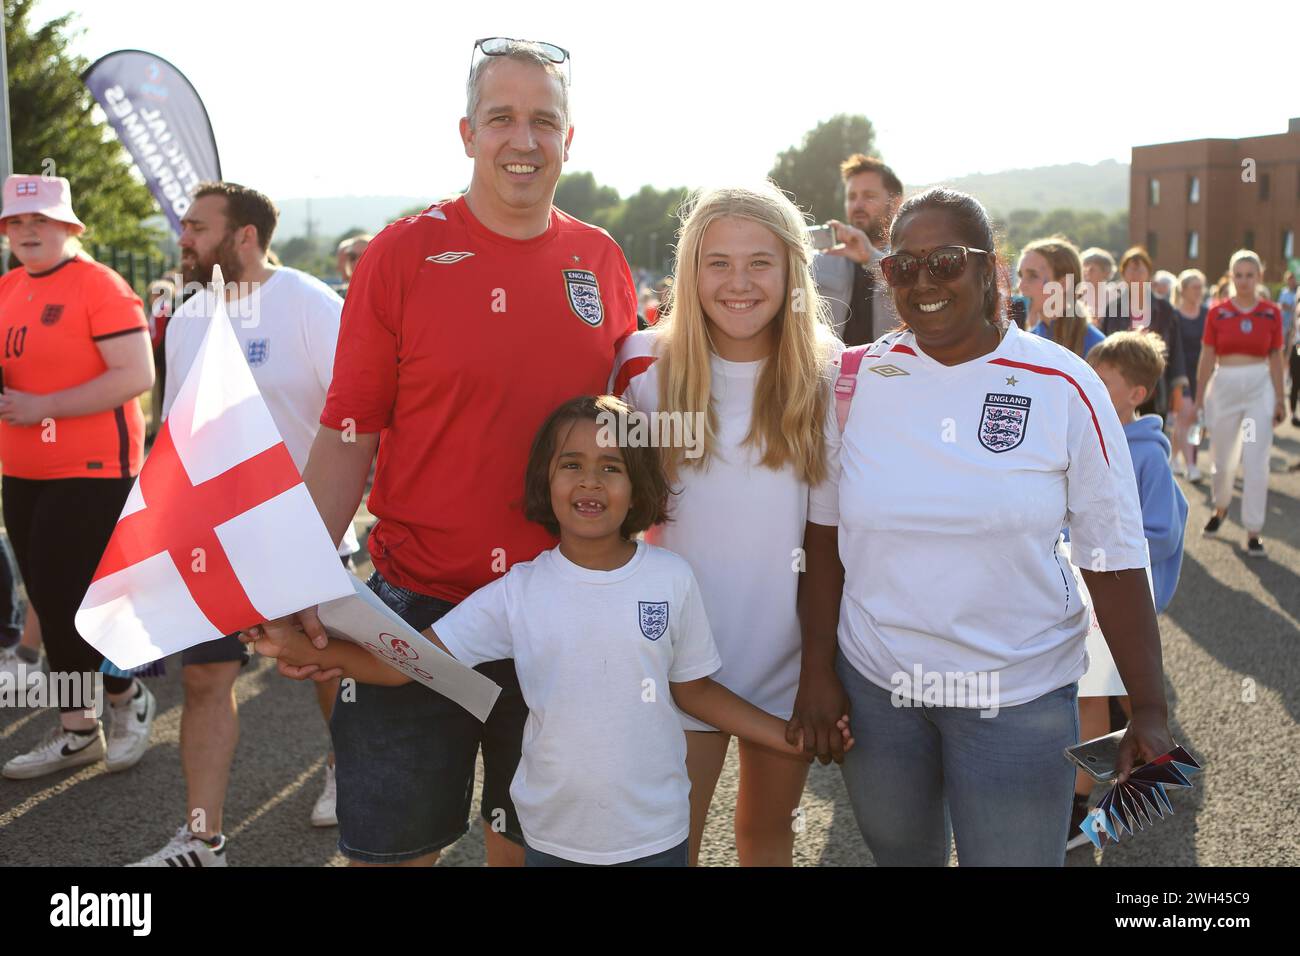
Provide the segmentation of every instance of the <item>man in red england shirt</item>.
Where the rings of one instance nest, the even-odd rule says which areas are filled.
[[[551,205],[573,132],[568,113],[567,52],[548,44],[497,39],[477,43],[460,135],[474,164],[469,192],[388,226],[370,245],[352,280],[344,310],[333,380],[304,478],[330,532],[339,540],[360,503],[371,462],[379,454],[368,508],[379,519],[369,538],[373,590],[416,629],[428,627],[466,595],[557,543],[545,530],[523,518],[524,467],[535,431],[557,404],[579,394],[604,392],[619,340],[636,328],[636,300],[630,272],[619,248],[604,231],[574,220]],[[343,687],[330,724],[337,757],[339,848],[353,863],[428,865],[467,829],[476,755],[482,746],[485,770],[482,810],[489,865],[522,865],[522,837],[508,790],[517,766],[526,714],[512,660],[478,668],[504,688],[486,724],[423,685]],[[297,616],[306,633],[324,647],[324,634],[313,611]]]

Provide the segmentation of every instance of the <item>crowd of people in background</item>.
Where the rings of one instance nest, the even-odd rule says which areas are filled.
[[[1176,595],[1188,507],[1174,474],[1198,483],[1210,445],[1213,512],[1202,533],[1222,532],[1241,467],[1244,555],[1263,558],[1272,432],[1287,416],[1300,428],[1296,276],[1270,291],[1260,256],[1240,249],[1211,289],[1200,270],[1163,271],[1144,248],[1081,250],[1064,235],[1037,237],[1007,262],[979,199],[943,188],[911,196],[882,160],[856,153],[841,162],[845,218],[825,223],[833,243],[815,251],[798,206],[771,184],[705,190],[687,202],[672,274],[630,268],[611,237],[551,205],[569,141],[567,51],[549,44],[497,39],[477,43],[461,134],[475,171],[467,194],[338,245],[339,288],[276,263],[271,246],[278,213],[264,194],[229,182],[200,185],[185,218],[178,275],[150,284],[148,310],[122,278],[85,255],[67,181],[20,174],[6,181],[0,222],[18,266],[0,278],[0,325],[5,329],[0,449],[7,544],[0,559],[0,673],[37,667],[42,645],[51,672],[105,672],[108,725],[70,706],[35,749],[5,758],[3,776],[21,780],[98,762],[126,771],[146,754],[157,703],[140,676],[118,672],[75,631],[74,616],[147,452],[139,395],[153,390],[154,427],[164,418],[196,354],[218,293],[176,294],[221,272],[264,318],[255,328],[233,323],[247,362],[346,566],[361,549],[352,522],[369,484],[371,589],[412,626],[504,687],[488,721],[327,639],[312,609],[184,652],[180,767],[186,786],[185,823],[143,866],[226,866],[222,811],[239,734],[234,687],[252,644],[314,690],[334,744],[311,824],[340,827],[340,851],[358,865],[430,864],[467,829],[476,755],[486,762],[482,815],[489,864],[678,866],[698,861],[705,822],[733,735],[741,758],[734,836],[742,865],[790,865],[809,759],[840,762],[858,827],[878,863],[944,865],[954,844],[961,863],[1060,865],[1088,811],[1093,782],[1063,759],[1063,748],[1127,725],[1124,769],[1171,749],[1156,616]],[[599,446],[597,415],[699,415],[702,454]],[[926,701],[896,680],[920,668],[997,675],[991,699]],[[653,674],[670,693],[632,705],[607,674]],[[338,704],[341,676],[368,683],[357,701]],[[490,316],[492,287],[528,306]]]

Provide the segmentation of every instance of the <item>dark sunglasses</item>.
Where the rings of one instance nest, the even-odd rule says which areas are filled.
[[[475,41],[471,64],[471,74],[479,52],[486,56],[499,56],[508,54],[517,44],[525,43],[531,45],[547,59],[554,64],[569,64],[567,69],[571,71],[570,55],[567,50],[551,43],[502,37],[481,38]]]
[[[923,263],[933,278],[938,281],[952,281],[964,274],[970,253],[985,255],[991,254],[984,250],[955,245],[936,247],[924,259],[905,252],[889,255],[880,260],[881,270],[889,286],[897,288],[908,287],[915,284]]]

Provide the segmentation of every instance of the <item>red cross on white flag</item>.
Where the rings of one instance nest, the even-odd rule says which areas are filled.
[[[75,619],[79,633],[118,668],[131,669],[192,646],[353,592],[352,577],[340,564],[336,550],[267,409],[241,351],[219,293],[200,351],[145,462]],[[214,269],[214,286],[223,289],[219,267]]]

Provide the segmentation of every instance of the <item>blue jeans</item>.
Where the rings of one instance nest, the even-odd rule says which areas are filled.
[[[481,817],[513,843],[524,843],[509,789],[519,762],[527,711],[511,659],[484,663],[475,668],[503,688],[486,722],[482,723],[454,702],[415,681],[395,687],[357,684],[355,699],[344,699],[341,686],[330,724],[336,758],[339,849],[349,859],[376,864],[396,864],[448,847],[468,830],[477,754],[482,747],[484,771]],[[452,603],[391,584],[376,572],[366,584],[410,626],[423,631],[453,608]]]
[[[653,855],[612,865],[619,867],[687,867],[689,863],[688,851],[689,839],[677,846]],[[570,861],[535,849],[525,844],[525,867],[578,867],[597,866],[597,864],[587,864]]]
[[[1025,704],[1000,708],[994,717],[981,717],[978,707],[894,706],[891,692],[867,681],[840,653],[835,667],[849,700],[855,747],[846,754],[841,770],[858,825],[877,863],[883,866],[944,866],[949,858],[949,830],[955,839],[960,864],[970,866],[1063,866],[1070,819],[1075,772],[1063,750],[1079,741],[1077,684],[1066,685]]]

